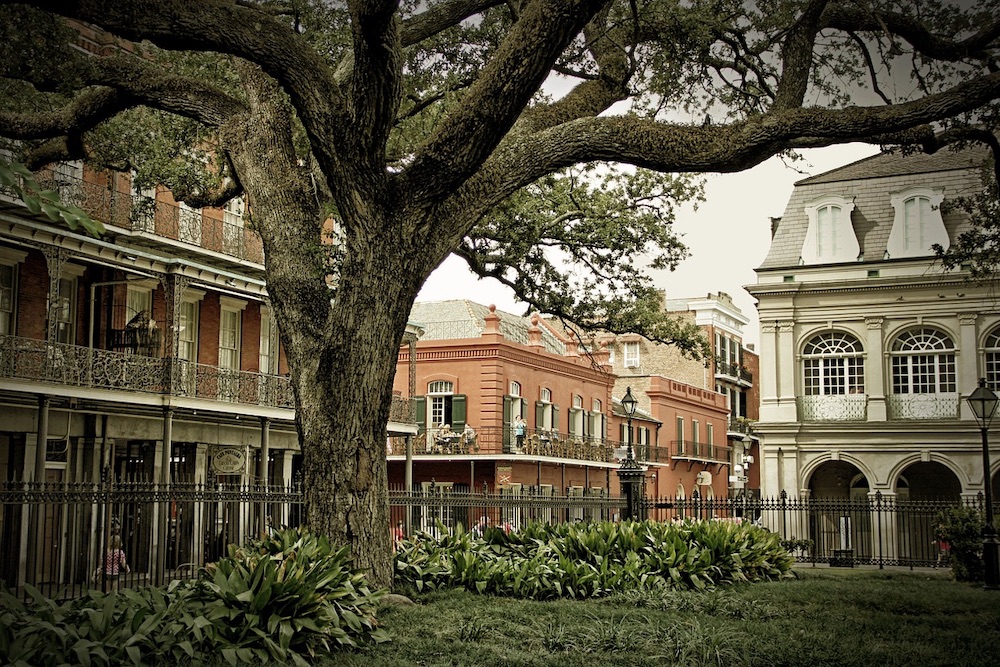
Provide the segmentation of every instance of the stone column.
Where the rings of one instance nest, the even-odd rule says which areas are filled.
[[[964,399],[960,401],[960,418],[972,422],[976,419],[964,397],[969,395],[976,388],[980,374],[978,364],[979,354],[977,325],[978,315],[974,313],[960,313],[958,317],[960,325],[960,335],[959,348],[957,356],[957,391]]]
[[[796,375],[798,371],[798,356],[795,351],[794,330],[794,321],[777,321],[777,347],[775,360],[777,368],[778,412],[778,420],[785,423],[798,421],[795,385]]]
[[[879,317],[865,318],[867,329],[865,368],[865,389],[867,397],[867,421],[887,421],[887,413],[884,362],[887,352],[884,347],[883,318]]]

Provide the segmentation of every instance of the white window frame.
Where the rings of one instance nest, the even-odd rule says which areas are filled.
[[[220,301],[219,342],[219,357],[218,364],[220,369],[235,371],[240,371],[242,343],[242,313],[248,305],[246,301],[221,296]],[[223,340],[224,332],[224,321],[228,316],[235,325],[233,346]],[[232,358],[228,359],[226,364],[223,363],[223,349],[231,354]]]
[[[941,215],[941,204],[944,198],[943,191],[925,187],[917,187],[904,190],[891,196],[890,201],[894,209],[893,225],[887,241],[886,251],[890,258],[907,257],[925,257],[934,256],[934,251],[930,248],[934,244],[940,244],[946,251],[950,245],[950,240]],[[926,199],[928,203],[927,217],[919,219],[922,229],[918,239],[912,240],[913,221],[907,217],[907,202]]]
[[[542,423],[536,424],[536,428],[543,430],[554,430],[553,417],[554,407],[552,403],[552,394],[550,389],[543,387],[540,390],[540,401],[543,405],[542,414]]]
[[[524,416],[524,400],[521,395],[522,389],[521,383],[516,381],[510,381],[509,386],[509,395],[511,399],[511,415],[510,413],[511,424],[519,416]]]
[[[260,305],[260,329],[258,363],[259,372],[263,374],[276,375],[278,367],[278,349],[280,345],[277,335],[274,335],[275,349],[271,351],[271,334],[275,332],[276,324],[270,307],[266,305]]]
[[[583,397],[579,395],[573,395],[572,400],[572,407],[570,410],[570,415],[568,425],[570,435],[581,436],[584,432],[584,420]]]
[[[840,331],[825,331],[811,337],[803,349],[802,377],[804,394],[808,396],[821,396],[855,394],[863,394],[865,390],[865,376],[864,349],[860,340],[851,333]]]
[[[244,217],[246,208],[244,196],[240,195],[226,202],[223,207],[223,247],[228,254],[241,255],[244,248]]]
[[[893,394],[918,394],[955,393],[957,385],[957,373],[955,349],[951,336],[936,328],[927,326],[902,332],[892,343],[890,356],[891,362],[892,390]],[[904,342],[904,337],[909,338],[909,342]]]
[[[801,262],[806,265],[824,263],[857,261],[860,254],[860,246],[851,222],[851,215],[855,207],[853,201],[837,196],[827,196],[804,208],[808,219],[808,227],[800,254]],[[836,215],[827,220],[824,217],[826,213],[832,213],[836,208]]]
[[[57,317],[56,340],[51,342],[62,343],[71,345],[75,344],[78,294],[78,278],[83,275],[85,267],[72,264],[64,264],[58,283],[58,293],[56,297],[61,304],[51,310]]]
[[[454,382],[447,380],[436,380],[428,383],[427,388],[427,422],[429,429],[436,429],[441,427],[447,415],[447,403],[455,393],[454,388]]]
[[[640,345],[639,341],[625,341],[623,344],[623,360],[625,368],[637,368],[640,364]]]

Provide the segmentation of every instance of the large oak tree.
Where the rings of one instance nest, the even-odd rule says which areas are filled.
[[[1000,86],[996,57],[1000,39],[999,4],[897,0],[351,0],[0,0],[0,136],[20,140],[29,166],[78,156],[165,183],[191,205],[216,203],[245,192],[265,247],[268,286],[292,374],[305,467],[308,519],[313,527],[354,546],[355,557],[381,585],[391,578],[384,440],[398,345],[412,303],[425,279],[452,252],[464,258],[474,272],[506,282],[529,304],[571,321],[612,331],[634,330],[699,351],[690,330],[659,316],[651,284],[627,260],[650,249],[659,265],[670,266],[683,253],[668,229],[672,200],[698,196],[697,184],[684,175],[745,170],[774,155],[851,141],[916,145],[928,150],[993,129]],[[97,56],[74,49],[66,19],[85,22],[123,41]],[[197,174],[177,165],[177,156],[196,156],[213,152],[215,173]],[[323,221],[333,216],[336,231],[324,234]]]

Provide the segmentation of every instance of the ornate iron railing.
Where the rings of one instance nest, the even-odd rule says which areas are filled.
[[[802,396],[797,397],[798,421],[863,421],[867,419],[867,396],[862,394],[844,394],[846,395]]]
[[[671,455],[673,459],[695,461],[711,463],[729,463],[730,459],[731,449],[728,445],[703,443],[685,440],[675,440],[671,442],[672,451]]]
[[[421,324],[425,332],[422,337],[429,340],[442,339],[479,338],[483,332],[474,320],[468,319],[466,320],[430,322],[431,323]]]
[[[0,377],[99,389],[120,390],[144,393],[181,395],[210,400],[293,409],[293,395],[289,377],[245,371],[236,371],[174,359],[164,359],[135,354],[47,342],[39,340],[12,336],[0,336]]]
[[[438,428],[428,430],[423,428],[414,438],[413,453],[419,456],[486,456],[511,455],[536,458],[545,457],[609,463],[619,463],[626,457],[627,443],[603,438],[556,432],[544,429],[526,429],[523,444],[519,447],[512,428],[494,427],[483,427],[470,433],[446,431]],[[651,443],[633,443],[633,455],[638,462],[667,462],[671,459],[669,447],[659,447]],[[392,437],[386,450],[389,455],[406,455],[405,437]]]
[[[42,187],[57,190],[63,201],[77,205],[97,220],[132,231],[151,234],[196,245],[203,248],[259,264],[263,264],[263,247],[259,235],[251,229],[225,221],[221,210],[206,214],[203,210],[189,209],[141,195],[118,191],[114,186],[101,185],[61,174],[55,175],[41,175],[37,180]]]
[[[176,359],[165,359],[130,353],[82,347],[11,336],[0,336],[0,378],[16,379],[72,386],[155,394],[168,394],[208,400],[279,408],[294,409],[294,397],[290,377],[227,369]],[[413,424],[413,400],[394,395],[390,409],[390,421]]]
[[[958,393],[947,393],[911,394],[891,394],[886,397],[887,405],[887,412],[889,419],[898,420],[943,419],[957,419],[959,415],[960,397]]]
[[[0,584],[27,596],[26,582],[53,598],[79,597],[88,589],[166,584],[170,580],[194,577],[201,567],[225,554],[227,544],[240,543],[273,527],[301,525],[308,519],[300,484],[161,484],[105,478],[97,483],[39,483],[0,481]],[[902,501],[876,493],[865,499],[761,498],[747,492],[730,498],[709,498],[696,493],[689,497],[643,497],[639,515],[654,521],[699,520],[754,522],[776,533],[799,562],[849,566],[857,564],[911,567],[945,564],[935,534],[939,512],[964,505],[983,512],[983,500]],[[512,531],[530,522],[550,523],[618,520],[626,499],[609,495],[606,489],[517,485],[460,490],[432,483],[414,489],[390,488],[389,497],[391,524],[403,537],[422,531],[433,533],[458,529],[480,531],[489,525]],[[116,579],[107,577],[100,566],[113,537],[121,540],[131,572]]]

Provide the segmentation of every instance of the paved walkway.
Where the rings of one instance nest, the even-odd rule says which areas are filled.
[[[878,565],[862,564],[856,564],[852,567],[832,567],[827,563],[796,562],[793,567],[794,570],[804,571],[815,570],[826,570],[847,573],[854,571],[883,571],[910,572],[945,578],[952,578],[952,572],[950,567],[940,567],[936,568],[923,566],[884,566],[880,568]]]

